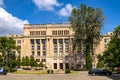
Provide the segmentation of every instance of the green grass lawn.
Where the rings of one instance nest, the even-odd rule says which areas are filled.
[[[80,72],[76,71],[71,70],[70,74],[78,74]]]
[[[46,71],[42,70],[17,70],[19,71],[15,71],[14,74],[47,74]]]

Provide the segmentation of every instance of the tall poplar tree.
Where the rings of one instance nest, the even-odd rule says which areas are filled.
[[[88,7],[84,4],[81,4],[80,8],[74,8],[72,11],[70,18],[69,18],[71,26],[73,29],[75,33],[73,43],[73,52],[76,48],[77,46],[82,55],[83,53],[85,54],[86,64],[86,69],[88,69],[92,68],[92,61],[94,58],[94,48],[98,43],[100,39],[100,30],[102,29],[104,20],[104,17],[101,9],[96,8]]]

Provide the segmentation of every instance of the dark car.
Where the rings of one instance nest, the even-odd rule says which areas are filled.
[[[93,75],[112,75],[112,72],[105,69],[95,68],[94,69],[90,69],[88,73],[88,74]]]
[[[5,75],[7,75],[7,70],[5,68],[1,67],[0,68],[0,74]]]

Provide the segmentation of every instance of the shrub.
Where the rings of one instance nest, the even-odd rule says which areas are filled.
[[[50,74],[50,70],[47,70],[47,73]]]
[[[66,69],[65,72],[66,73],[70,73],[70,69]]]
[[[51,74],[53,74],[53,70],[51,70]]]
[[[47,73],[50,74],[50,73],[53,74],[53,70],[47,70]]]

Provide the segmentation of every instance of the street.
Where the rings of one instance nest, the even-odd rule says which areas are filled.
[[[0,75],[0,80],[120,80],[120,74],[114,74],[110,76],[90,76],[86,73],[88,72],[81,72],[78,74],[16,74],[8,73],[6,76]]]

